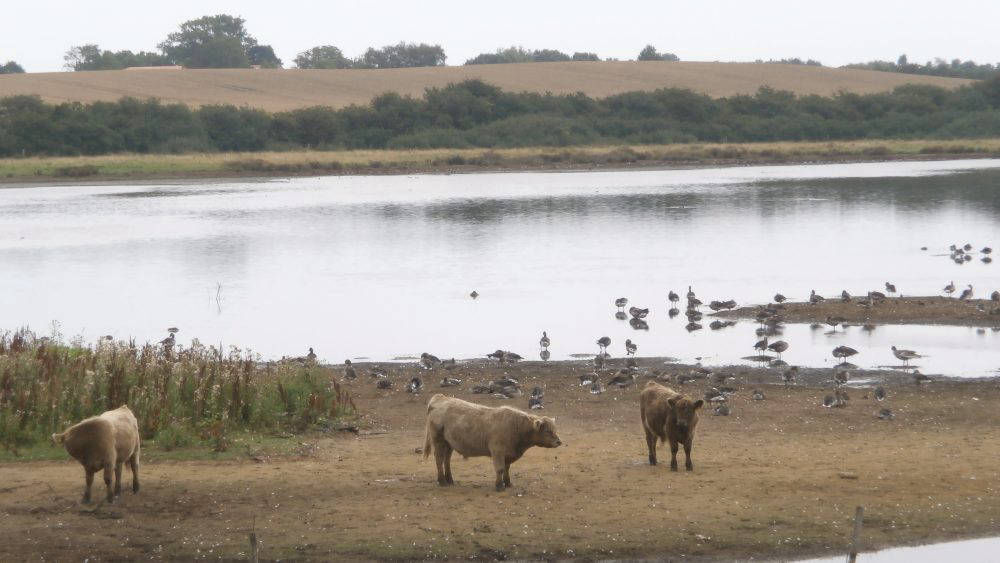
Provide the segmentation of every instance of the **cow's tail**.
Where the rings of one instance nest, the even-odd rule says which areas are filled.
[[[433,404],[440,394],[435,394],[429,399],[427,407],[427,416],[425,430],[425,443],[423,451],[423,457],[425,460],[429,457],[432,444],[433,429],[430,414],[433,408]]]
[[[423,451],[423,459],[428,459],[432,445],[432,434],[433,430],[431,421],[429,417],[426,423],[425,434],[425,443]]]

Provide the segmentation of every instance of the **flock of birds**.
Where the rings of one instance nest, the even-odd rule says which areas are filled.
[[[955,263],[960,265],[973,260],[972,252],[974,247],[969,243],[960,246],[955,244],[950,245],[948,257]],[[981,255],[980,262],[987,264],[992,262],[991,256],[992,250],[989,246],[982,248],[979,252]],[[922,247],[921,250],[927,250],[927,247]]]
[[[781,335],[784,322],[783,310],[787,297],[777,292],[770,304],[758,307],[755,317],[760,326],[756,329],[757,339],[753,346],[756,354],[743,359],[762,362],[773,368],[786,368],[781,373],[781,381],[786,385],[794,385],[799,371],[799,366],[789,366],[782,358],[791,345],[784,339],[772,339]],[[580,384],[594,394],[599,394],[610,388],[623,389],[635,384],[640,372],[635,358],[639,346],[630,339],[624,340],[625,366],[617,371],[609,368],[611,337],[602,336],[595,341],[599,350],[593,358],[593,370],[580,376]],[[833,393],[824,397],[823,406],[833,408],[846,406],[849,399],[847,388],[851,370],[859,367],[847,361],[860,353],[852,347],[841,345],[833,348],[831,355],[840,362],[833,367]],[[470,390],[475,394],[488,394],[497,398],[509,399],[524,396],[519,380],[506,375],[489,383],[473,385]],[[629,306],[628,298],[620,297],[614,300],[616,319],[628,321],[634,330],[648,330],[649,307]],[[464,381],[449,374],[457,365],[456,359],[442,360],[432,354],[425,352],[420,355],[419,365],[426,370],[444,369],[447,373],[440,380],[439,387],[458,387]],[[874,307],[898,292],[894,283],[885,282],[883,291],[869,291],[861,296],[853,296],[843,289],[839,300],[866,308]],[[705,395],[705,400],[714,405],[713,414],[725,416],[731,413],[726,398],[736,390],[724,384],[723,376]],[[703,304],[689,285],[685,298],[684,314],[688,321],[684,328],[690,332],[702,329],[703,312],[699,309]],[[903,349],[893,345],[890,352],[904,365],[895,367],[912,371],[913,381],[918,385],[931,380],[909,362],[925,357],[913,350]],[[519,354],[498,348],[485,356],[499,367],[514,364],[523,359]],[[710,376],[714,373],[699,364],[688,374],[673,375],[672,382],[681,384],[694,379]],[[949,256],[958,263],[972,261],[971,244],[951,245]],[[390,389],[394,385],[383,367],[373,367],[369,375],[380,389]],[[551,358],[551,338],[544,330],[539,340],[539,357],[545,362]],[[673,318],[680,314],[681,296],[672,290],[666,295],[669,304],[668,317]],[[543,409],[544,389],[535,386],[528,397],[528,406],[532,409]],[[708,308],[715,312],[734,309],[737,305],[735,299],[709,301]],[[836,333],[839,326],[848,327],[846,318],[830,315],[823,321]],[[406,392],[419,393],[425,388],[422,378],[414,375],[406,386]],[[733,320],[717,319],[710,323],[711,330],[719,330],[736,324]],[[344,379],[356,380],[358,376],[350,360],[346,360]],[[828,299],[811,289],[808,302],[816,306]],[[971,284],[958,293],[958,300],[973,299],[974,290]],[[992,249],[986,246],[980,250],[982,262],[990,264]],[[957,290],[953,280],[942,289],[945,295],[953,297]],[[160,343],[167,347],[173,346],[176,329],[171,327],[169,336]],[[886,399],[885,389],[879,385],[874,391],[874,398],[880,402]],[[755,388],[750,396],[754,400],[765,400],[764,392]],[[891,419],[893,415],[889,409],[883,409],[877,414],[881,418]],[[994,302],[1000,302],[1000,291],[993,291],[989,298]],[[312,348],[303,360],[315,362],[315,353]],[[468,295],[476,300],[480,293],[473,291]],[[863,328],[873,330],[875,326],[866,324]],[[812,328],[823,326],[817,322]]]

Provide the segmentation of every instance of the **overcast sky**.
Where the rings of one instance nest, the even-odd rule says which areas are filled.
[[[288,68],[297,53],[316,45],[333,44],[352,57],[368,48],[404,41],[442,44],[451,66],[477,55],[505,45],[595,52],[602,57],[633,58],[647,42],[684,60],[743,60],[795,57],[817,59],[829,66],[879,58],[895,60],[904,51],[912,62],[923,62],[936,57],[970,59],[980,62],[1000,63],[1000,3],[993,0],[845,0],[820,2],[807,0],[623,1],[502,0],[487,3],[473,0],[376,1],[340,0],[319,1],[281,0],[210,1],[178,0],[159,2],[112,0],[73,1],[11,0],[0,22],[0,62],[13,59],[32,72],[61,71],[64,51],[77,44],[96,43],[105,49],[155,50],[155,45],[184,21],[209,14],[224,13],[245,17],[249,31],[262,43],[271,44]]]

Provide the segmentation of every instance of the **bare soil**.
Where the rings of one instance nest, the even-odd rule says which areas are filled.
[[[888,385],[888,399],[876,404],[867,388],[850,389],[850,405],[839,410],[819,406],[828,387],[760,385],[754,381],[778,379],[775,370],[733,370],[732,416],[702,415],[693,449],[694,472],[671,472],[661,449],[661,466],[649,467],[637,408],[638,386],[592,396],[577,380],[590,369],[586,362],[528,363],[508,369],[463,364],[448,375],[465,379],[461,388],[437,389],[444,372],[420,372],[428,388],[417,397],[402,390],[417,368],[393,367],[394,390],[378,391],[362,365],[360,380],[348,384],[368,422],[358,435],[342,432],[295,438],[310,455],[226,462],[157,462],[144,465],[140,494],[125,493],[115,505],[80,505],[83,472],[75,461],[3,464],[0,488],[0,560],[246,559],[251,526],[262,541],[261,558],[306,560],[460,558],[605,558],[660,557],[678,560],[788,557],[844,553],[855,505],[865,506],[864,545],[874,547],[995,534],[1000,518],[1000,383],[994,380]],[[494,493],[489,459],[454,460],[455,486],[443,488],[436,485],[434,463],[421,457],[426,400],[437,391],[487,404],[526,407],[527,397],[505,400],[469,393],[470,384],[496,378],[505,373],[520,378],[527,394],[534,385],[545,387],[545,414],[554,417],[565,446],[554,450],[532,449],[512,467],[513,489]],[[692,369],[645,359],[643,372],[684,373]],[[699,398],[713,382],[701,380],[679,388]],[[894,420],[879,420],[873,414],[885,406],[893,410]],[[767,395],[763,402],[749,399],[756,386]]]
[[[951,297],[924,296],[920,297],[890,297],[869,307],[862,306],[857,299],[845,303],[839,298],[829,298],[815,305],[805,302],[787,302],[779,306],[781,316],[788,322],[809,322],[822,323],[829,317],[841,317],[852,324],[937,324],[991,327],[1000,326],[1000,303],[982,299],[961,300]],[[762,306],[756,305],[715,313],[714,316],[733,318],[754,318]]]
[[[477,78],[509,91],[566,94],[581,92],[593,97],[604,97],[625,92],[671,87],[692,89],[715,97],[754,93],[762,86],[804,94],[834,95],[838,92],[869,93],[889,91],[902,84],[929,84],[952,89],[975,81],[963,79],[800,65],[702,62],[562,62],[366,70],[231,69],[137,70],[10,74],[0,76],[0,96],[37,95],[47,102],[74,102],[115,101],[122,97],[153,98],[195,106],[218,104],[244,105],[271,111],[282,111],[313,106],[344,107],[353,104],[367,105],[373,97],[389,92],[420,97],[426,89]]]

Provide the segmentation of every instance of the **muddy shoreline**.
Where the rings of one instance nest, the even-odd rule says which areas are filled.
[[[788,302],[778,305],[770,304],[786,322],[805,323],[824,323],[828,317],[842,317],[844,323],[855,325],[874,324],[931,324],[982,327],[1000,327],[1000,303],[985,299],[960,300],[956,298],[935,296],[889,297],[882,301],[877,301],[870,306],[864,306],[857,297],[845,303],[838,297],[830,297],[817,304],[802,302]],[[726,318],[754,319],[767,305],[751,305],[709,315]]]
[[[774,385],[776,371],[734,366],[728,377],[730,416],[702,415],[694,445],[694,471],[673,473],[665,463],[649,467],[637,409],[638,390],[654,369],[673,377],[699,368],[640,357],[638,385],[594,395],[579,385],[579,375],[593,370],[586,361],[528,362],[502,367],[480,361],[460,363],[452,370],[423,370],[412,364],[384,364],[393,387],[378,390],[369,364],[354,364],[359,379],[345,383],[362,412],[366,431],[294,436],[293,440],[309,445],[302,456],[230,461],[153,461],[145,464],[143,490],[110,506],[84,507],[78,503],[83,476],[74,460],[1,464],[6,486],[0,490],[0,517],[12,535],[0,545],[0,559],[138,559],[247,558],[247,535],[252,525],[263,542],[261,560],[368,560],[463,559],[576,560],[652,558],[676,560],[786,559],[845,553],[855,505],[865,505],[864,545],[867,549],[995,534],[995,519],[1000,510],[1000,478],[995,461],[1000,454],[1000,385],[997,380],[942,380],[918,386],[887,373],[858,372],[885,380],[887,399],[877,403],[866,385],[848,388],[851,399],[843,409],[820,406],[828,388],[821,373],[804,370],[797,386]],[[489,459],[455,460],[456,486],[437,487],[433,464],[421,457],[427,398],[439,392],[488,405],[524,408],[532,386],[545,388],[543,414],[554,417],[565,448],[529,450],[512,468],[513,490],[494,493]],[[518,378],[525,395],[510,399],[471,393],[471,386],[505,376]],[[693,397],[701,397],[715,385],[710,376],[674,387]],[[417,396],[403,389],[412,376],[422,377],[426,388]],[[343,366],[317,367],[341,382]],[[445,375],[463,380],[457,388],[437,386]],[[895,418],[886,421],[874,415],[882,408],[891,408]],[[764,391],[765,400],[752,400],[753,389]]]

